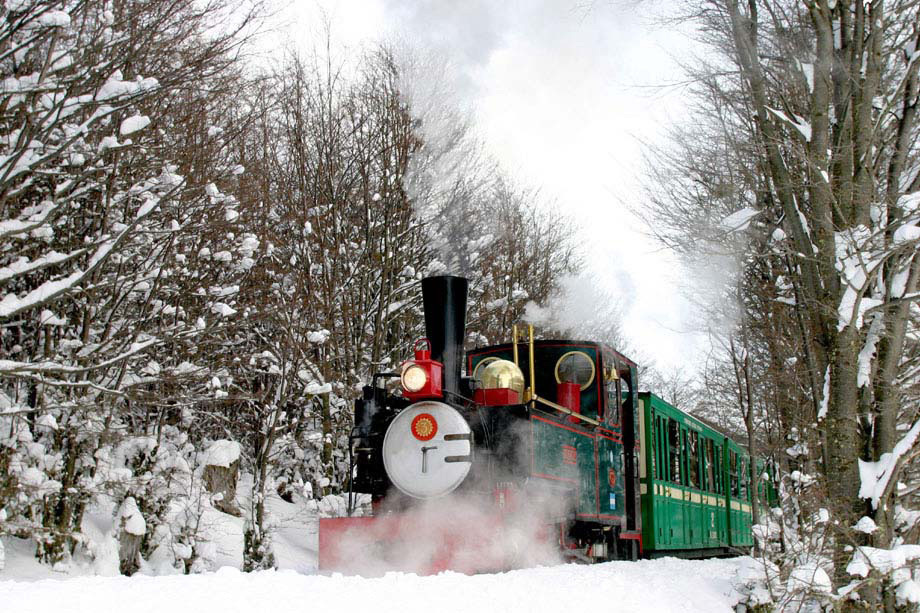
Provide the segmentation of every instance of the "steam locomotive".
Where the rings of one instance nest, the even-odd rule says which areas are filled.
[[[522,542],[539,543],[565,559],[589,562],[663,555],[712,556],[751,546],[752,469],[751,460],[740,446],[723,434],[647,392],[639,393],[636,363],[602,343],[567,340],[534,340],[532,327],[512,330],[512,343],[474,349],[466,355],[466,376],[462,376],[467,280],[458,276],[423,278],[422,287],[427,337],[415,343],[414,356],[397,371],[376,373],[355,405],[355,424],[352,436],[352,490],[371,494],[373,516],[320,519],[319,566],[321,570],[355,570],[355,563],[374,558],[384,566],[431,573],[448,568],[467,572],[498,570],[530,561],[521,560]],[[399,378],[399,388],[391,393],[386,383]]]

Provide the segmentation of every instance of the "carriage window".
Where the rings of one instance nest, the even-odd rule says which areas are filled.
[[[662,417],[658,417],[658,471],[659,480],[667,480],[667,453],[666,420]]]
[[[688,469],[689,485],[694,488],[699,488],[700,482],[699,459],[699,441],[697,432],[687,432],[688,462]]]
[[[699,435],[699,446],[700,486],[700,490],[707,491],[711,484],[707,477],[707,467],[706,444],[705,436]]]
[[[556,364],[555,371],[555,376],[557,383],[575,383],[579,384],[582,391],[588,388],[594,380],[595,372],[595,368],[594,361],[585,352],[579,351],[570,351],[559,358]]]
[[[677,422],[673,420],[668,420],[668,447],[670,474],[670,480],[674,483],[681,484],[681,468],[680,445],[680,431]]]
[[[724,488],[723,484],[724,480],[724,465],[723,448],[720,444],[715,447],[715,463],[716,489],[717,494],[724,494]]]
[[[706,439],[706,467],[707,489],[712,492],[717,492],[717,486],[714,477],[714,445],[712,439]]]
[[[744,458],[742,458],[740,463],[740,473],[739,477],[740,485],[740,497],[743,499],[748,499],[748,476],[749,472],[747,469],[747,460]]]
[[[663,481],[668,478],[668,470],[665,461],[667,454],[665,450],[668,448],[667,442],[665,422],[663,417],[658,417],[658,478]]]
[[[687,442],[688,434],[686,430],[682,428],[681,431],[681,455],[682,479],[681,483],[687,486],[688,474],[688,455]]]
[[[731,496],[738,497],[739,493],[738,468],[738,459],[737,454],[733,451],[729,451],[730,492]]]
[[[708,487],[707,476],[707,471],[706,467],[707,463],[706,452],[706,438],[699,434],[699,458],[700,480],[699,488],[704,491],[706,491]]]

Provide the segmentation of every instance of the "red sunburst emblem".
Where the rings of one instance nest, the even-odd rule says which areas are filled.
[[[435,419],[432,415],[425,413],[421,413],[414,418],[411,423],[411,432],[419,441],[430,441],[437,433],[438,426]]]

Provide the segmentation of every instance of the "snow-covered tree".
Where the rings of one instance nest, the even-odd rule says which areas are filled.
[[[696,115],[652,164],[655,231],[665,242],[692,256],[721,254],[729,283],[702,283],[723,289],[717,326],[743,409],[760,422],[759,441],[772,440],[787,471],[789,491],[809,492],[796,500],[799,527],[811,526],[800,542],[809,542],[821,552],[797,550],[799,569],[813,568],[819,558],[842,595],[856,589],[873,606],[894,609],[896,585],[906,578],[885,573],[852,574],[853,545],[890,549],[901,544],[899,480],[912,459],[918,430],[915,379],[918,266],[918,128],[916,117],[920,33],[916,3],[811,0],[804,2],[709,0],[691,3],[703,44],[712,52],[687,65],[695,83]],[[853,530],[864,515],[874,520],[877,530]]]
[[[76,542],[83,511],[95,492],[91,487],[96,452],[138,432],[146,436],[154,427],[148,420],[165,408],[142,400],[149,388],[173,376],[182,377],[199,367],[164,357],[193,344],[213,322],[232,315],[224,299],[207,293],[189,302],[183,242],[191,235],[206,251],[215,237],[201,234],[202,225],[230,217],[222,210],[229,202],[214,185],[234,174],[225,157],[210,156],[206,176],[191,174],[192,140],[181,132],[195,129],[179,113],[193,110],[191,101],[230,67],[249,14],[226,24],[226,2],[195,6],[177,2],[122,3],[101,1],[7,2],[0,31],[2,58],[0,198],[4,201],[0,226],[0,319],[2,323],[4,435],[20,443],[3,459],[5,487],[17,492],[11,499],[28,507],[42,559],[64,563]],[[27,456],[19,457],[26,441],[33,445]],[[213,279],[233,277],[233,271],[221,271]],[[225,33],[213,35],[219,23]]]

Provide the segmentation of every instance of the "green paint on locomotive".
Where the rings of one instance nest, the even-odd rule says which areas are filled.
[[[626,504],[623,449],[619,428],[619,402],[621,392],[618,386],[603,379],[605,363],[600,344],[562,341],[537,341],[535,348],[535,368],[536,394],[558,403],[555,368],[560,358],[573,351],[583,352],[590,360],[594,369],[593,381],[580,393],[580,412],[585,416],[601,420],[602,427],[584,430],[575,420],[542,406],[529,410],[532,447],[530,451],[530,477],[549,481],[553,487],[573,493],[575,500],[574,514],[576,518],[593,520],[608,524],[620,524],[625,522]],[[513,360],[513,352],[509,344],[475,350],[468,355],[468,372],[473,373],[482,361],[492,358]],[[519,356],[520,367],[529,385],[529,357],[524,345]]]
[[[748,547],[752,545],[750,467],[748,454],[731,439],[681,411],[653,394],[639,393],[644,460],[640,470],[643,546],[648,551],[690,550],[720,547]]]

